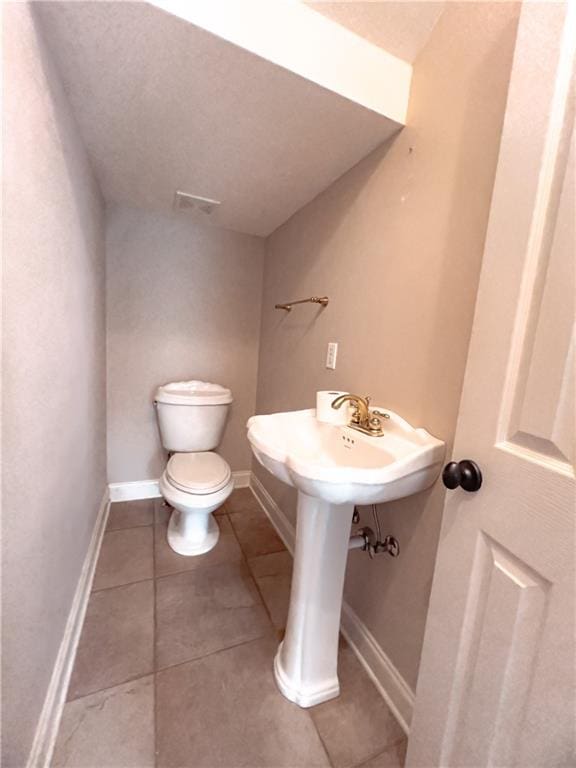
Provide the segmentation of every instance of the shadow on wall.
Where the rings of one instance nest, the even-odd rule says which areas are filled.
[[[77,234],[83,238],[85,247],[82,252],[89,256],[93,250],[94,241],[103,241],[102,219],[96,224],[87,213],[92,210],[94,193],[98,195],[101,206],[103,202],[97,185],[83,185],[79,188],[74,182],[78,175],[79,169],[77,162],[79,154],[66,151],[71,144],[77,145],[81,150],[85,164],[84,172],[93,175],[93,170],[79,138],[78,128],[65,96],[63,88],[56,85],[58,74],[43,39],[43,31],[33,2],[29,7],[36,38],[37,49],[42,70],[44,74],[43,81],[47,87],[49,95],[44,104],[52,110],[49,119],[50,125],[56,129],[62,149],[62,158],[67,169],[65,195],[67,203],[72,205],[76,211],[75,220],[85,225],[78,227]],[[80,298],[87,308],[101,316],[101,307],[96,300],[98,294],[94,291],[87,293]],[[93,260],[92,265],[98,266],[103,276],[102,265]],[[61,113],[66,113],[66,121],[61,118]],[[86,224],[90,225],[87,232]]]
[[[502,62],[502,51],[509,51],[506,66],[511,69],[518,20],[518,13],[510,18],[481,60],[476,64],[463,94],[464,105],[457,156],[455,166],[457,170],[449,206],[453,213],[449,216],[438,286],[436,310],[433,315],[434,322],[424,380],[429,381],[434,377],[440,360],[448,366],[454,349],[450,341],[456,331],[463,339],[467,351],[470,336],[487,229],[490,205],[500,145],[501,133],[508,87],[495,90],[492,78],[485,76]],[[465,370],[463,366],[460,375],[454,378],[445,405],[455,426],[459,407]],[[478,103],[484,104],[484,119],[499,125],[498,136],[490,143],[484,142],[483,124],[478,124]],[[431,411],[434,407],[430,389],[424,388],[422,394],[426,410]],[[484,204],[462,205],[462,201],[469,199],[471,186],[474,190],[474,197]],[[448,296],[452,308],[451,317],[443,311]],[[481,232],[482,236],[471,240],[469,232]],[[476,173],[479,165],[485,166],[482,174]],[[462,21],[463,28],[467,21],[465,15]]]
[[[4,288],[4,396],[11,406],[5,410],[3,427],[4,471],[11,482],[4,487],[3,598],[3,666],[3,764],[20,766],[26,763],[96,520],[106,488],[105,457],[105,373],[104,252],[101,201],[86,155],[35,16],[35,4],[5,3],[3,10],[5,69],[4,109],[5,255]]]

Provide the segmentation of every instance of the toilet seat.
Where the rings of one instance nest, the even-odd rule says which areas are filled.
[[[227,485],[231,479],[231,471],[226,461],[216,453],[210,452],[200,452],[196,453],[176,453],[170,458],[165,471],[166,479],[170,485],[182,492],[195,495],[203,495],[216,493]]]
[[[225,460],[217,454],[209,452],[201,453],[176,453],[170,459],[160,479],[159,485],[160,493],[171,506],[208,513],[218,508],[228,497],[234,488],[234,482],[230,468]],[[198,461],[199,456],[205,457]]]
[[[217,543],[219,536],[219,528],[211,513],[220,507],[232,493],[234,482],[230,468],[224,460],[216,454],[207,453],[201,454],[173,454],[159,482],[160,493],[173,509],[166,532],[168,544],[178,554],[189,556],[200,555],[211,550]],[[200,456],[205,457],[199,461],[192,460]]]

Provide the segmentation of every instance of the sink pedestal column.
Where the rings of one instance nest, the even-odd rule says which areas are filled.
[[[275,677],[280,690],[285,697],[303,707],[310,707],[338,696],[340,691],[337,673],[337,664],[341,608],[349,540],[354,506],[350,504],[335,505],[299,492],[295,552],[288,619],[285,637],[278,650],[274,664]]]

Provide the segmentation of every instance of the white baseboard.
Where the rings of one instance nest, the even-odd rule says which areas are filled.
[[[414,693],[365,625],[351,607],[344,600],[342,609],[341,630],[344,636],[405,732],[408,734],[414,706]],[[293,555],[295,536],[295,528],[256,476],[252,473],[250,485],[254,495],[288,549]]]
[[[342,609],[341,626],[342,633],[393,713],[404,731],[408,736],[414,707],[415,694],[363,622],[348,604],[344,600]]]
[[[294,554],[295,528],[271,496],[257,477],[251,472],[250,487],[255,497],[285,545],[292,555]]]
[[[161,497],[158,478],[149,480],[110,483],[108,487],[111,502],[139,500]],[[244,488],[249,487],[250,478],[252,474],[250,470],[232,472],[235,488]]]
[[[159,479],[148,480],[125,482],[115,482],[108,485],[110,501],[113,502],[139,500],[162,497],[159,490]]]
[[[250,482],[252,474],[251,470],[244,470],[242,471],[236,471],[232,472],[232,476],[234,481],[235,488],[246,488],[250,487]]]
[[[56,660],[40,717],[26,768],[48,768],[50,763],[64,705],[70,677],[71,675],[93,581],[94,573],[107,520],[110,504],[108,493],[106,492],[101,503],[94,526],[92,535],[68,617],[63,637]]]

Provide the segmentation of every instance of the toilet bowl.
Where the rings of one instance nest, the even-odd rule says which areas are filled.
[[[233,491],[233,481],[230,468],[223,458],[212,452],[178,453],[172,456],[160,480],[160,492],[173,509],[168,526],[167,539],[172,549],[182,555],[197,555],[207,552],[216,545],[219,535],[219,529],[212,513],[222,505]]]
[[[224,428],[228,409],[232,399],[230,391],[220,385],[197,381],[188,381],[164,385],[158,389],[155,400],[162,443],[171,455],[158,485],[162,496],[173,509],[168,526],[167,539],[169,546],[180,555],[193,556],[203,554],[216,546],[220,531],[212,513],[226,501],[233,489],[232,473],[226,461],[212,450],[219,444]]]

